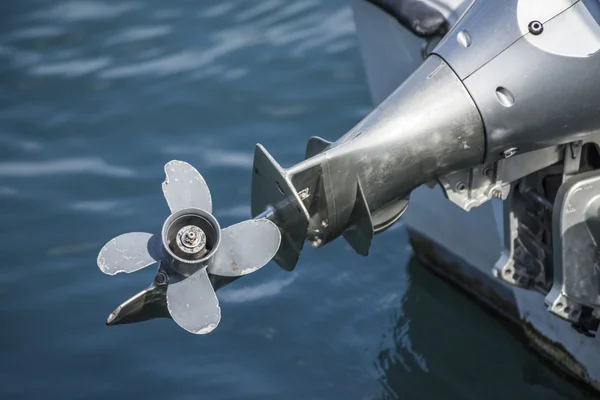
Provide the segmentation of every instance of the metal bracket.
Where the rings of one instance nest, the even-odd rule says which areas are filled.
[[[466,211],[478,206],[494,198],[506,199],[510,191],[512,183],[530,174],[561,161],[564,154],[564,145],[550,147],[500,160],[491,165],[483,165],[478,167],[452,173],[438,179],[446,197],[451,201]]]
[[[503,183],[497,179],[497,172],[498,162],[490,166],[482,166],[452,173],[438,179],[446,197],[452,202],[467,211],[484,203],[494,197],[498,198],[505,199],[510,191],[510,185]]]
[[[557,194],[553,214],[554,280],[553,286],[545,300],[550,312],[581,326],[586,323],[580,319],[590,313],[587,319],[597,327],[600,314],[600,246],[600,177],[600,170],[595,170],[572,176],[562,185]],[[594,326],[583,327],[594,330]]]

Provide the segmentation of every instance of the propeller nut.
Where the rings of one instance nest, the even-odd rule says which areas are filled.
[[[181,228],[178,232],[176,238],[176,242],[179,249],[186,253],[190,254],[194,254],[201,253],[206,251],[206,236],[203,230],[198,227],[194,225],[188,225]]]

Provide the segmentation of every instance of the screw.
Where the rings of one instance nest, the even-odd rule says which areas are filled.
[[[509,158],[513,156],[518,152],[518,148],[514,147],[512,148],[510,148],[504,151],[502,154],[505,158]]]
[[[501,190],[496,189],[492,191],[492,196],[498,199],[502,199],[503,198],[503,194]]]
[[[542,23],[539,21],[535,20],[531,22],[530,22],[528,26],[529,32],[534,35],[540,35],[543,31],[544,28]]]
[[[167,283],[167,278],[166,274],[162,272],[158,272],[156,276],[155,277],[154,281],[156,285],[163,285]]]
[[[320,247],[322,243],[322,239],[317,237],[316,236],[312,242],[311,242],[313,247],[316,248]]]
[[[321,225],[323,228],[327,228],[328,226],[328,222],[327,220],[323,220],[321,221]]]

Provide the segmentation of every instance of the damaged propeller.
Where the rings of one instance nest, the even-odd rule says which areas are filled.
[[[256,271],[270,261],[279,249],[281,237],[278,227],[268,219],[263,218],[244,221],[221,230],[220,226],[212,214],[212,200],[207,184],[198,171],[188,163],[181,161],[171,161],[165,165],[166,179],[162,186],[171,214],[166,220],[160,233],[131,232],[113,238],[100,250],[97,261],[101,271],[111,276],[121,272],[131,273],[161,261],[160,274],[166,275],[166,301],[169,314],[176,323],[189,332],[197,334],[210,333],[220,322],[220,306],[208,274],[230,277],[238,277]]]

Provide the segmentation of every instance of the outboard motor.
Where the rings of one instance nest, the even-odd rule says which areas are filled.
[[[598,147],[600,136],[600,5],[596,0],[508,0],[477,0],[411,76],[350,131],[333,143],[313,136],[307,144],[304,161],[284,170],[260,144],[256,147],[253,170],[251,210],[254,219],[222,230],[213,216],[209,191],[200,174],[188,164],[174,160],[167,165],[164,192],[172,212],[160,234],[126,234],[111,240],[101,251],[97,262],[104,273],[132,272],[158,261],[160,265],[154,284],[116,309],[109,318],[108,324],[126,323],[170,315],[183,328],[194,333],[208,333],[219,323],[220,311],[214,289],[239,276],[257,270],[273,258],[283,269],[294,270],[306,240],[318,248],[342,236],[358,254],[368,255],[374,235],[394,224],[407,208],[411,191],[424,184],[439,182],[448,199],[467,211],[493,198],[505,199],[506,250],[494,270],[496,277],[512,284],[546,293],[550,311],[577,324],[583,332],[593,332],[600,314],[600,278],[597,240],[600,236],[600,181]],[[540,212],[540,218],[530,218],[529,205]]]

